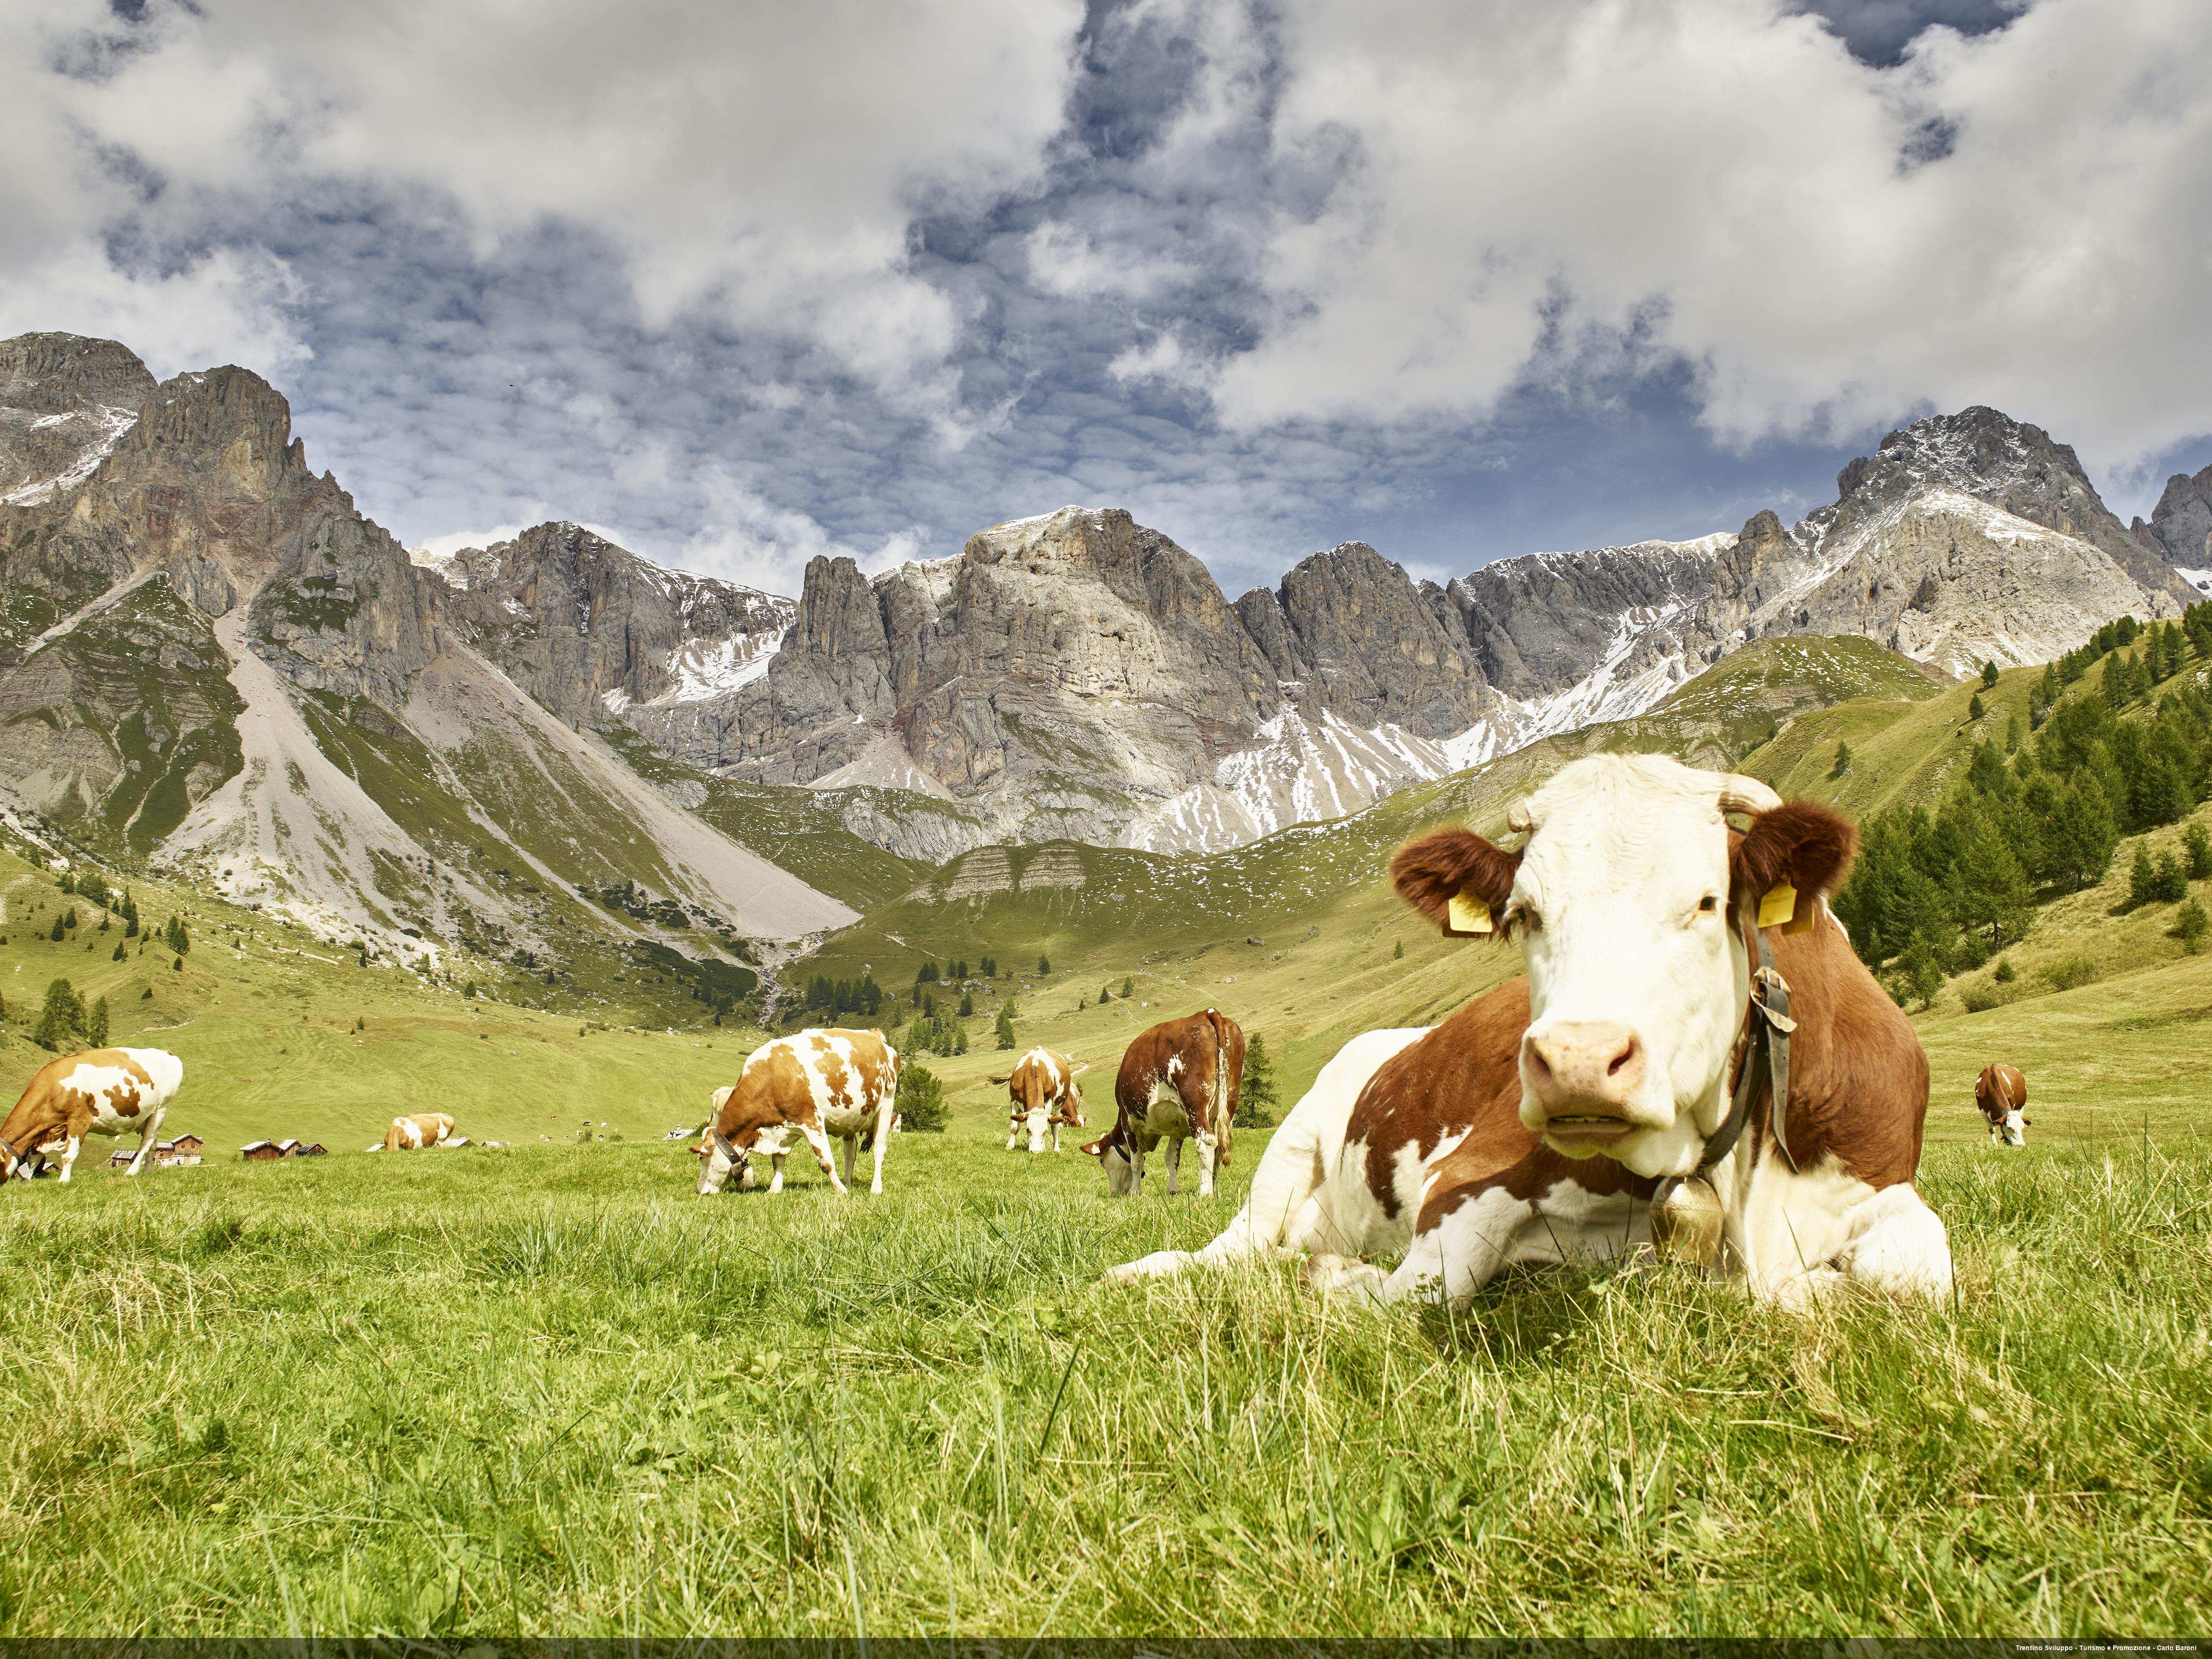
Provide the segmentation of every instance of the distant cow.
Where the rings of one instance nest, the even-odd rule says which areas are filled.
[[[1168,1193],[1176,1193],[1182,1143],[1195,1138],[1200,1157],[1200,1197],[1212,1194],[1217,1166],[1229,1162],[1245,1049],[1245,1037],[1236,1021],[1211,1008],[1200,1013],[1155,1025],[1139,1034],[1125,1052],[1115,1084],[1117,1119],[1114,1129],[1096,1144],[1112,1196],[1134,1195],[1139,1192],[1146,1153],[1163,1138],[1169,1143],[1164,1154]]]
[[[768,1191],[781,1192],[787,1153],[803,1138],[840,1194],[848,1190],[835,1168],[830,1138],[843,1139],[846,1178],[853,1175],[856,1142],[864,1131],[872,1131],[873,1194],[883,1193],[883,1163],[894,1115],[900,1057],[879,1030],[814,1029],[772,1040],[749,1055],[737,1083],[714,1091],[713,1115],[697,1151],[702,1161],[697,1191],[702,1195],[716,1192],[737,1170],[740,1191],[752,1187],[751,1154],[769,1155],[775,1169]]]
[[[59,1179],[67,1183],[84,1137],[89,1133],[112,1138],[137,1132],[140,1144],[127,1172],[135,1176],[144,1165],[167,1110],[181,1084],[182,1061],[163,1050],[104,1047],[53,1060],[40,1067],[0,1128],[0,1181],[31,1172],[33,1156],[59,1151]]]
[[[1238,1217],[1196,1255],[1163,1251],[1113,1271],[1121,1279],[1285,1251],[1310,1253],[1314,1283],[1386,1302],[1412,1297],[1462,1302],[1506,1266],[1596,1259],[1654,1240],[1655,1214],[1674,1259],[1741,1272],[1754,1296],[1796,1300],[1840,1278],[1901,1294],[1942,1296],[1953,1282],[1946,1229],[1914,1189],[1928,1095],[1928,1064],[1912,1028],[1856,957],[1823,898],[1842,880],[1856,842],[1850,826],[1822,807],[1782,801],[1756,780],[1695,771],[1660,756],[1596,756],[1571,764],[1508,816],[1527,839],[1510,851],[1464,830],[1440,831],[1401,849],[1391,869],[1400,895],[1452,931],[1516,936],[1528,969],[1433,1028],[1378,1031],[1354,1039],[1328,1064],[1271,1141]],[[1347,1258],[1403,1253],[1395,1272]],[[1747,832],[1729,828],[1723,812],[1749,814]]]
[[[1025,1125],[1028,1133],[1030,1153],[1044,1153],[1048,1130],[1053,1152],[1059,1153],[1061,1126],[1086,1127],[1077,1077],[1089,1067],[1039,1046],[1024,1053],[1009,1074],[989,1076],[988,1083],[1006,1085],[1010,1098],[1010,1133],[1006,1150],[1014,1151]]]
[[[455,1135],[455,1120],[451,1115],[439,1113],[398,1116],[392,1122],[382,1142],[368,1149],[371,1151],[414,1150],[432,1146],[453,1147],[465,1144],[465,1140]]]
[[[1986,1120],[1992,1144],[2021,1148],[2025,1144],[2024,1129],[2031,1124],[2023,1113],[2028,1095],[2024,1077],[2018,1068],[2000,1062],[1985,1067],[1975,1084],[1975,1103]]]

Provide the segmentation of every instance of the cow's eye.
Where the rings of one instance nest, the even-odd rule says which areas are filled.
[[[1708,914],[1716,913],[1719,907],[1719,900],[1717,895],[1709,894],[1701,899],[1698,906],[1700,913]]]
[[[1524,932],[1540,931],[1541,928],[1541,916],[1534,906],[1523,903],[1512,906],[1507,913],[1506,921],[1510,928]]]

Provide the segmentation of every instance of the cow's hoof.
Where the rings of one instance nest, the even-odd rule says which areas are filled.
[[[1388,1275],[1372,1265],[1328,1253],[1318,1253],[1309,1258],[1302,1274],[1308,1285],[1324,1296],[1378,1301]]]
[[[1191,1260],[1188,1253],[1161,1250],[1133,1261],[1111,1267],[1102,1276],[1104,1282],[1114,1284],[1133,1284],[1147,1278],[1164,1277],[1176,1273]]]

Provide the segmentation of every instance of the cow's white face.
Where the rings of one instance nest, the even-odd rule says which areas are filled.
[[[1050,1107],[1042,1102],[1028,1107],[1024,1118],[1028,1137],[1028,1151],[1033,1155],[1041,1155],[1047,1151],[1049,1131]]]
[[[1531,1022],[1520,1048],[1522,1123],[1569,1156],[1609,1156],[1644,1176],[1688,1174],[1725,1114],[1726,1073],[1748,994],[1746,948],[1730,912],[1729,849],[1718,777],[1655,757],[1595,757],[1564,770],[1527,805],[1535,827],[1524,848],[1502,918],[1520,936],[1529,975]]]
[[[1662,756],[1591,756],[1565,769],[1513,814],[1530,834],[1520,854],[1505,852],[1467,831],[1442,831],[1401,849],[1392,870],[1401,896],[1440,921],[1454,893],[1480,896],[1522,944],[1529,977],[1531,1021],[1519,1052],[1522,1122],[1557,1151],[1573,1156],[1607,1156],[1646,1177],[1691,1173],[1725,1115],[1727,1071],[1749,995],[1743,914],[1768,887],[1787,878],[1808,906],[1839,880],[1856,839],[1848,825],[1819,806],[1784,802],[1755,780],[1693,770]],[[1723,808],[1760,814],[1733,851]]]

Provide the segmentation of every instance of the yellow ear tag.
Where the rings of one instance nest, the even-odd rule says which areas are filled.
[[[1783,926],[1791,922],[1795,914],[1797,895],[1794,887],[1785,883],[1769,891],[1761,900],[1756,924],[1761,929]]]
[[[1450,936],[1485,936],[1493,934],[1494,927],[1490,910],[1486,903],[1470,890],[1463,890],[1449,899],[1444,932]]]

